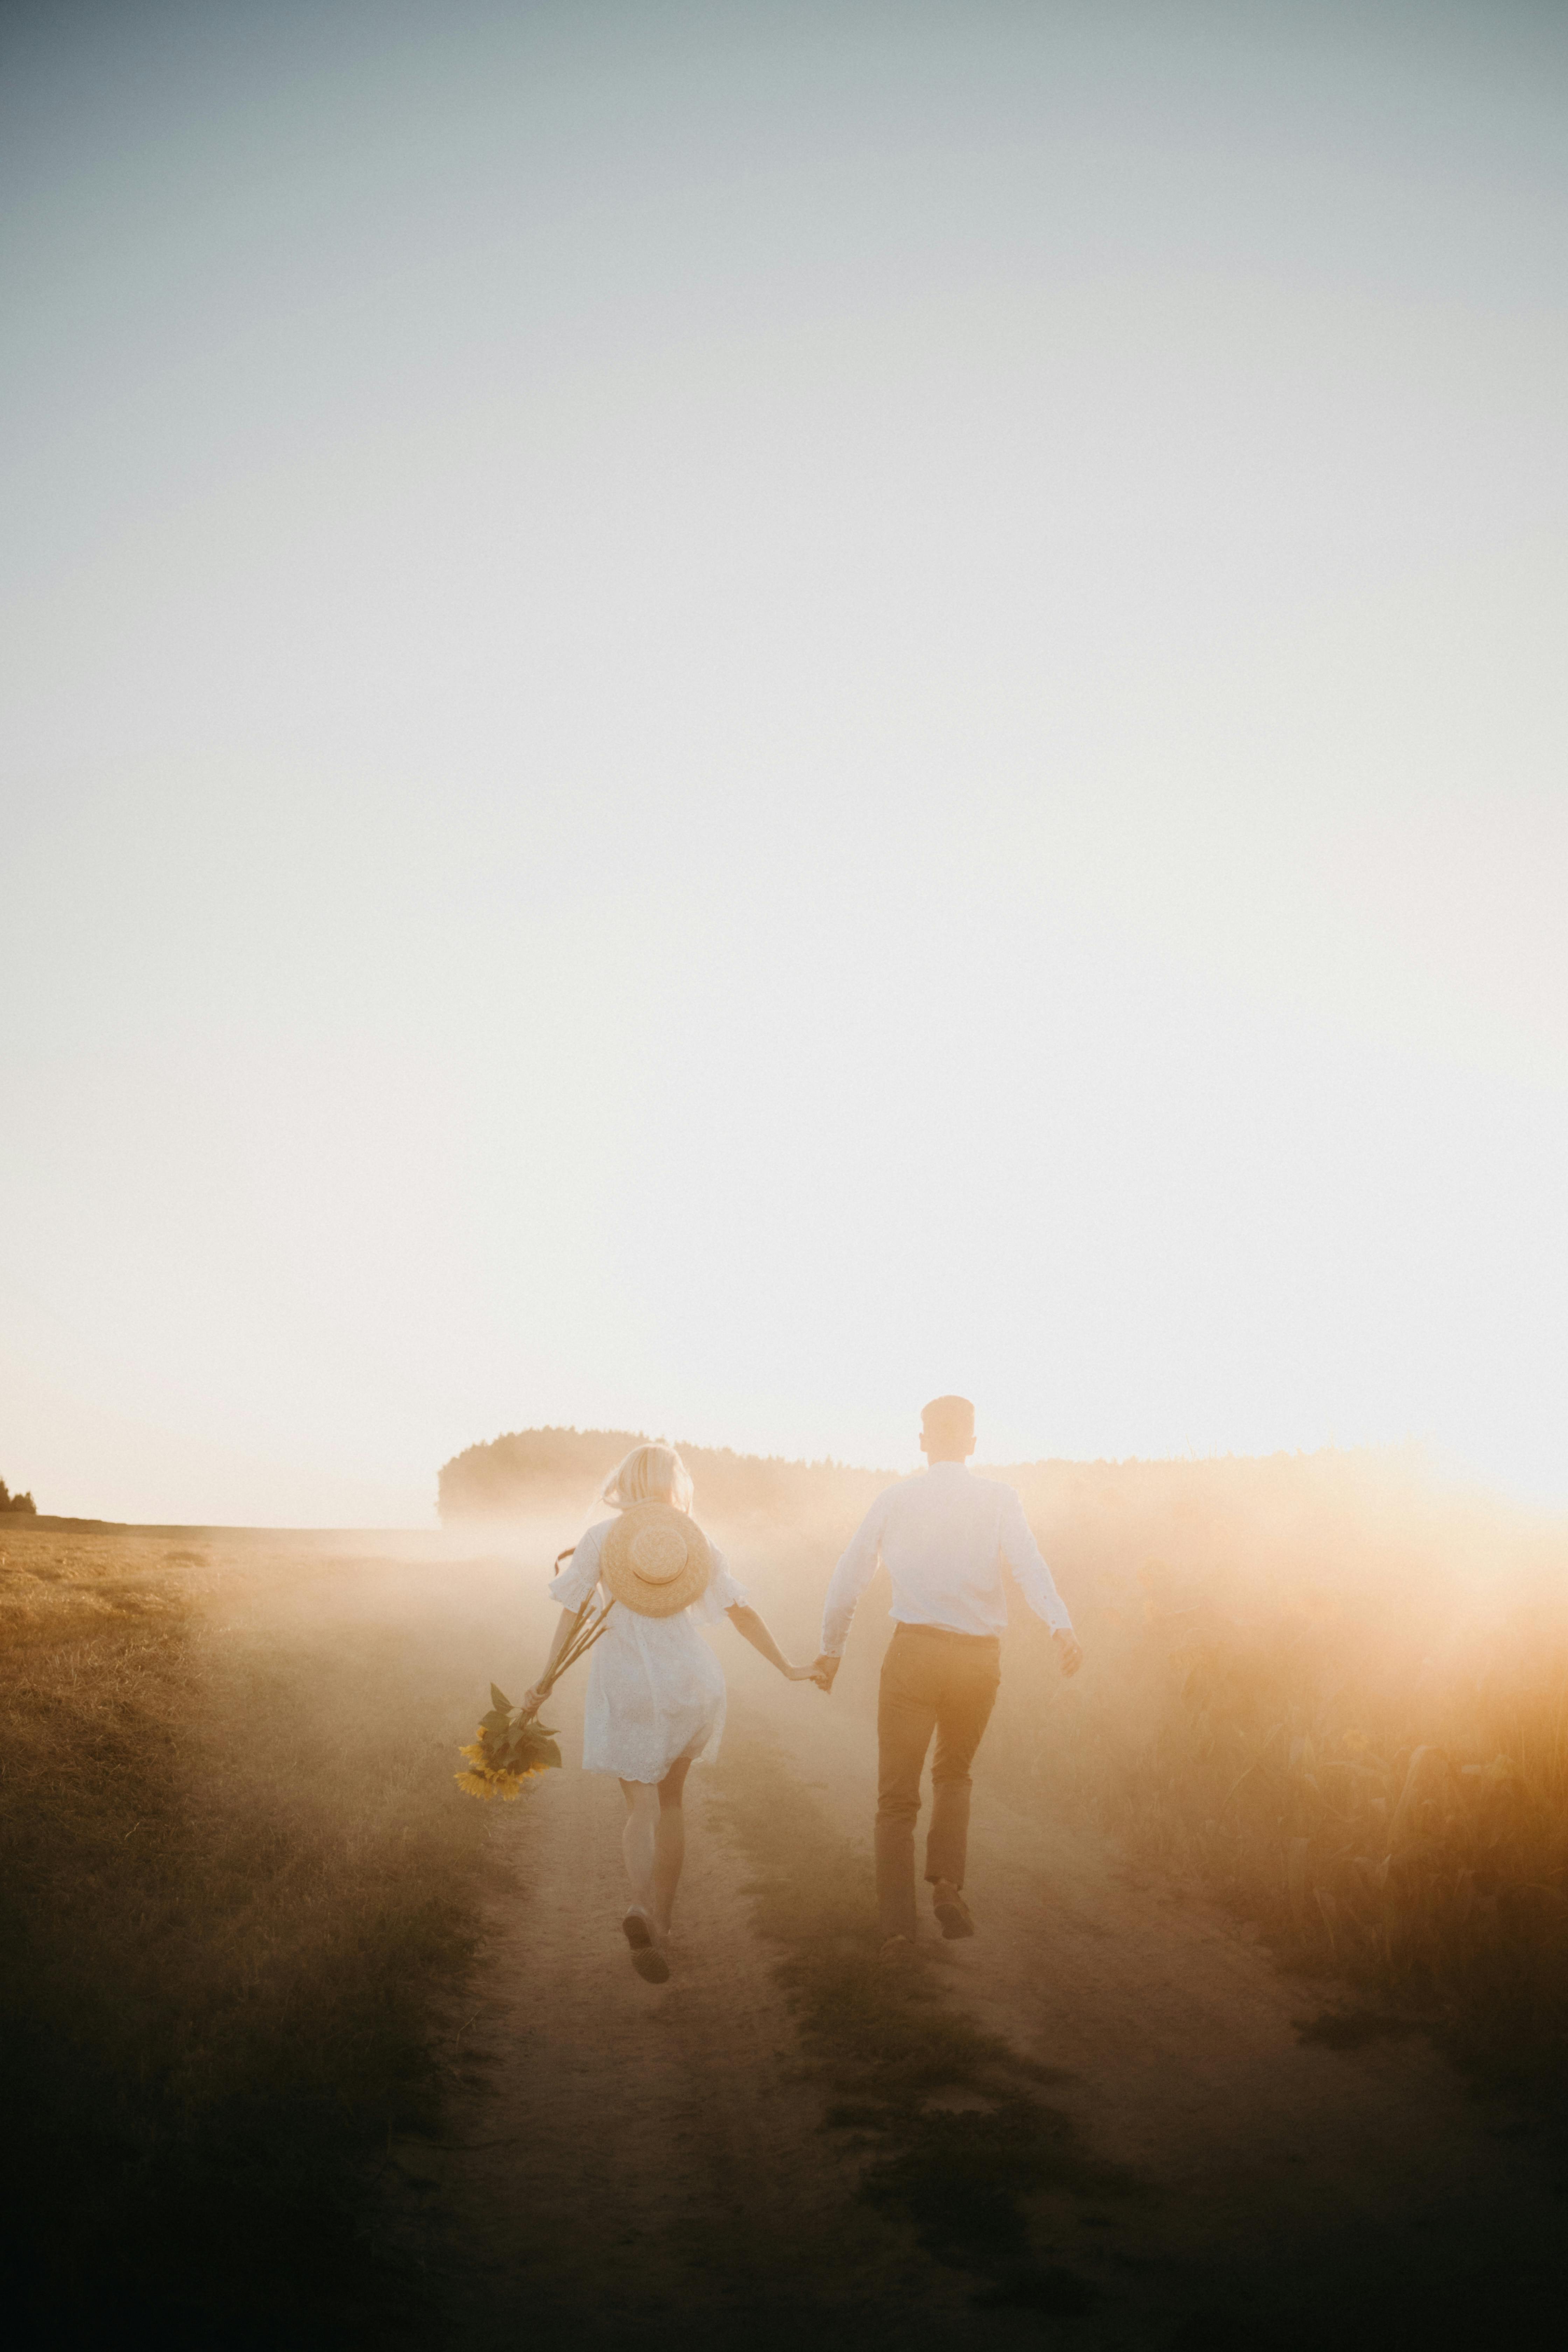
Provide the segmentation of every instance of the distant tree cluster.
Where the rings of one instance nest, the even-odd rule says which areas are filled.
[[[604,1516],[594,1509],[604,1483],[627,1452],[648,1440],[643,1433],[543,1427],[511,1433],[466,1450],[446,1465],[439,1474],[438,1512],[445,1524],[469,1519],[509,1520],[541,1515]],[[679,1448],[695,1481],[697,1515],[729,1522],[757,1519],[788,1526],[826,1515],[852,1526],[893,1474],[850,1468],[834,1462],[808,1464],[681,1444]]]
[[[0,1513],[10,1513],[28,1515],[36,1513],[36,1505],[30,1493],[19,1493],[14,1496],[10,1493],[5,1481],[0,1478]]]

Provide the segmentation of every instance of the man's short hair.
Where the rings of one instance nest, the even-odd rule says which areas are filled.
[[[974,1438],[974,1408],[971,1401],[957,1395],[945,1395],[931,1401],[922,1409],[921,1423],[924,1434],[942,1442],[956,1442],[971,1446]]]

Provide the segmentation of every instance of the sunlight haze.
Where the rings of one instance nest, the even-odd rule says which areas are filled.
[[[4,922],[0,924],[0,1473],[50,1510],[147,1520],[428,1524],[439,1464],[475,1440],[547,1422],[910,1469],[925,1397],[973,1395],[987,1461],[1425,1442],[1452,1469],[1531,1500],[1568,1504],[1564,666],[1568,604],[1568,18],[1547,7],[908,5],[11,6],[0,26]]]

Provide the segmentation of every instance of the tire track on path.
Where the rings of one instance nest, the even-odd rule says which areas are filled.
[[[799,1792],[746,1738],[768,1719],[764,1685],[738,1697],[726,1759],[689,1782],[689,1848],[668,1985],[650,1988],[631,1970],[618,1925],[626,1900],[618,1849],[622,1803],[616,1783],[569,1766],[492,1823],[512,1886],[491,1904],[462,2035],[463,2058],[443,2143],[405,2143],[395,2151],[405,2215],[423,2205],[422,2231],[456,2344],[523,2318],[581,2347],[703,2346],[905,2347],[937,2352],[978,2343],[1002,2351],[1037,2340],[1032,2323],[1016,2314],[977,2315],[971,2304],[973,2282],[934,2264],[906,2225],[890,2225],[858,2200],[864,2156],[821,2126],[827,2094],[817,2072],[803,2064],[795,2018],[778,1980],[778,1952],[753,1930],[750,1863],[723,1826],[728,1800],[739,1785],[754,1803],[788,1805]],[[581,1690],[559,1712],[564,1753],[578,1754]]]

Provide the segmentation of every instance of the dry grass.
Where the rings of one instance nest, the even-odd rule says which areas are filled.
[[[0,1664],[6,1697],[0,1743],[0,1995],[7,2022],[0,2068],[13,2127],[1,2163],[5,2306],[23,2342],[68,2339],[90,2328],[176,2347],[429,2340],[418,2284],[375,2240],[374,2158],[391,2133],[429,2124],[440,2096],[434,2028],[441,1993],[465,1965],[483,1851],[482,1823],[451,1796],[451,1744],[468,1717],[470,1674],[413,1620],[377,1622],[356,1608],[353,1582],[302,1551],[132,1536],[90,1538],[8,1529],[0,1543]]]
[[[358,1560],[297,1538],[101,1536],[7,1526],[0,1538],[0,2093],[21,2123],[0,2155],[0,2297],[22,2344],[95,2333],[171,2347],[435,2343],[440,2318],[382,2210],[374,2170],[391,2137],[439,2126],[443,2002],[464,1971],[487,1858],[485,1811],[457,1797],[451,1777],[516,1592],[471,1563],[431,1570],[387,1549]],[[1333,1461],[1320,1465],[1132,1465],[1016,1474],[1089,1649],[1078,1684],[1057,1680],[1045,1631],[1016,1609],[985,1775],[1110,1828],[1136,1851],[1224,1897],[1297,1964],[1358,1980],[1368,2011],[1436,2020],[1476,2062],[1540,2075],[1568,2060],[1568,1618],[1562,1536]],[[867,1946],[865,1868],[802,1812],[802,1851],[783,1851],[778,1815],[735,1822],[762,1864],[759,1924],[778,1937],[844,2129],[864,2137],[868,2221],[894,2214],[935,2260],[990,2274],[999,2294],[1045,2292],[1028,2238],[1042,2188],[1080,2161],[1034,2081],[942,2004],[887,1996]],[[832,1559],[856,1516],[831,1526],[815,1519],[734,1548],[787,1640],[805,1650]],[[870,1713],[883,1603],[871,1594],[838,1689],[842,1702]],[[982,2122],[942,2107],[943,2085],[984,2095]],[[808,1861],[816,1910],[800,1913]]]
[[[1429,1503],[1393,1527],[1370,1506],[1305,1568],[1298,1549],[1283,1559],[1261,1526],[1251,1561],[1243,1540],[1205,1559],[1201,1533],[1142,1524],[1122,1554],[1083,1563],[1074,1597],[1093,1665],[1070,1695],[1051,1683],[1044,1637],[1032,1625],[1018,1628],[996,1751],[1048,1804],[1103,1822],[1142,1857],[1195,1879],[1247,1918],[1296,1966],[1343,1975],[1380,2000],[1434,2021],[1470,2060],[1524,2076],[1568,2065],[1568,1547],[1555,1531],[1456,1501]],[[1178,1559],[1128,1555],[1162,1532]]]

